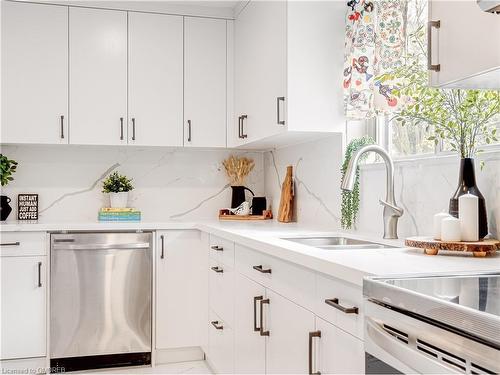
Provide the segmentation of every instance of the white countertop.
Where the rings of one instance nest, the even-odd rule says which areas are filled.
[[[422,250],[405,248],[403,240],[387,240],[350,233],[318,231],[295,224],[284,224],[273,221],[251,222],[230,222],[208,221],[192,222],[171,221],[167,222],[110,223],[88,222],[19,223],[15,222],[0,224],[0,232],[24,231],[121,230],[153,230],[198,229],[224,238],[271,255],[361,286],[363,277],[369,275],[381,275],[385,276],[474,272],[485,272],[500,271],[500,253],[482,258],[477,258],[468,254],[452,255],[448,253],[435,256],[424,255]],[[353,238],[388,244],[399,248],[342,250],[324,250],[281,239],[285,237],[311,236],[312,235],[345,235]]]

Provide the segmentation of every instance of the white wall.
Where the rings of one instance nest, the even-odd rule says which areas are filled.
[[[278,174],[281,183],[284,176],[286,165],[296,165],[296,190],[298,222],[307,226],[335,230],[340,228],[340,166],[343,159],[340,136],[332,136],[319,141],[311,142],[266,153],[264,159],[266,182],[266,192],[273,197],[275,212],[279,204]],[[457,156],[423,159],[404,162],[396,162],[395,175],[396,202],[406,210],[399,222],[399,237],[403,238],[414,235],[424,235],[432,233],[432,217],[437,212],[447,210],[449,199],[457,187],[459,160]],[[385,198],[385,168],[383,164],[361,166],[361,197],[359,218],[355,232],[375,235],[382,237],[383,231],[382,206],[377,202],[381,198]],[[490,233],[494,234],[500,221],[500,152],[486,153],[477,161],[476,171],[477,183],[486,200]],[[479,162],[482,158],[487,164],[482,172],[479,167]]]
[[[204,218],[217,218],[218,210],[230,206],[230,190],[221,162],[233,152],[226,150],[176,150],[160,148],[70,146],[42,146],[25,145],[21,146],[2,146],[0,152],[19,162],[14,181],[2,190],[2,194],[10,196],[13,200],[11,204],[15,209],[18,193],[39,193],[40,219],[51,221],[58,220],[95,221],[99,208],[108,205],[107,197],[101,193],[103,178],[113,171],[117,171],[134,179],[133,183],[136,189],[131,193],[130,205],[142,211],[144,221],[166,221],[176,219],[186,220]],[[262,195],[264,191],[263,154],[246,152],[245,156],[254,158],[256,165],[246,184],[257,194]],[[8,221],[15,220],[16,212],[13,211]]]

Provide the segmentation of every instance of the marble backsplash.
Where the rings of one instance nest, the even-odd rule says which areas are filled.
[[[129,147],[65,146],[51,146],[31,145],[13,146],[1,146],[1,153],[19,162],[18,169],[14,176],[15,180],[6,187],[2,189],[2,193],[13,198],[12,207],[16,210],[16,198],[18,193],[38,193],[40,219],[51,221],[96,221],[98,208],[109,205],[108,197],[101,192],[103,179],[114,170],[133,178],[134,189],[130,194],[129,205],[141,209],[143,221],[166,221],[175,219],[188,220],[216,218],[219,209],[229,206],[231,193],[222,162],[229,154],[244,154],[255,159],[255,167],[248,179],[247,185],[258,195],[264,194],[264,181],[263,154],[258,152],[236,152],[229,150],[195,150]],[[17,214],[14,210],[7,221],[15,220]]]
[[[295,166],[297,209],[297,221],[307,226],[324,229],[336,230],[340,228],[340,168],[342,156],[341,136],[331,136],[318,141],[306,143],[269,152],[264,155],[266,193],[271,197],[274,207],[278,208],[280,195],[279,184],[283,179],[287,165]],[[455,156],[423,158],[405,161],[396,161],[395,166],[395,190],[397,203],[404,208],[405,212],[399,223],[399,238],[415,235],[426,235],[432,233],[432,217],[436,212],[447,211],[449,199],[457,187],[459,159]],[[385,166],[379,163],[361,166],[360,210],[355,232],[382,236],[383,231],[382,207],[377,200],[385,198]],[[477,183],[486,200],[490,233],[494,234],[499,230],[500,212],[500,151],[485,153],[478,159],[476,167]],[[480,170],[478,160],[485,160],[485,168]]]

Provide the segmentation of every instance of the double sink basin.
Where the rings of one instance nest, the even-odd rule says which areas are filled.
[[[325,250],[343,250],[366,249],[373,249],[392,248],[393,246],[386,245],[378,243],[339,236],[329,236],[325,237],[321,236],[315,237],[297,237],[283,238],[281,239]]]

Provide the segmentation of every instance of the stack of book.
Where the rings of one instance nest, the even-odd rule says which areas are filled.
[[[141,221],[141,212],[133,208],[101,208],[98,215],[98,221],[115,222],[126,222]]]

